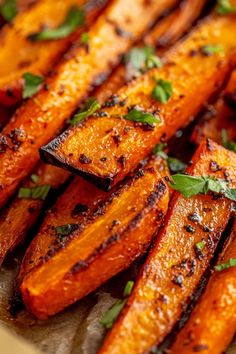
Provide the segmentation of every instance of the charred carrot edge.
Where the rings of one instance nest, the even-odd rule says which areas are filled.
[[[236,137],[236,128],[234,104],[236,107],[236,97],[234,97],[236,90],[236,71],[234,71],[230,79],[224,92],[223,96],[218,99],[215,105],[209,107],[206,113],[200,118],[199,122],[195,126],[191,138],[192,142],[198,145],[202,140],[206,138],[210,138],[217,142],[222,143],[222,129],[226,129],[230,140],[234,140]]]
[[[100,84],[113,67],[119,63],[121,54],[128,50],[135,40],[142,36],[152,22],[167,8],[177,0],[164,0],[157,2],[144,3],[143,0],[130,0],[128,8],[126,0],[114,0],[106,9],[102,17],[100,16],[89,32],[89,51],[83,47],[75,47],[67,53],[63,60],[55,69],[54,75],[47,80],[46,84],[38,94],[28,101],[19,109],[5,128],[0,138],[2,148],[0,170],[0,183],[2,187],[0,194],[0,207],[4,205],[11,194],[15,191],[21,180],[31,172],[39,158],[38,149],[58,133],[78,105],[88,94],[92,86]],[[14,143],[10,138],[13,131],[17,131],[21,145],[16,147]],[[141,22],[136,19],[142,18]]]
[[[54,246],[38,266],[25,276],[20,288],[26,305],[30,311],[40,319],[44,319],[62,310],[67,306],[91,292],[107,280],[130,265],[135,259],[144,253],[168,208],[169,195],[167,186],[155,167],[155,160],[140,171],[122,187],[114,192],[94,213],[89,222],[80,230],[75,231],[67,237],[59,238]],[[41,277],[47,280],[42,287]],[[60,268],[57,267],[60,262]]]
[[[73,225],[72,229],[79,225],[85,224],[91,217],[93,213],[101,203],[108,199],[111,193],[104,192],[80,177],[76,177],[71,183],[63,194],[58,198],[56,203],[52,209],[48,213],[38,233],[31,243],[26,252],[21,265],[18,277],[17,284],[20,284],[25,275],[27,274],[38,265],[41,260],[46,256],[49,250],[57,241],[57,236],[55,229],[63,225]],[[154,156],[151,158],[155,158],[155,165],[162,177],[169,176],[168,168],[165,162],[160,157]]]
[[[187,124],[209,98],[218,91],[231,71],[236,58],[235,51],[236,46],[233,34],[236,29],[235,16],[221,16],[212,15],[201,22],[191,33],[187,39],[173,47],[166,57],[167,62],[162,69],[152,69],[143,76],[118,91],[115,102],[108,102],[103,108],[101,112],[102,117],[90,117],[77,126],[73,126],[41,149],[41,156],[50,163],[61,166],[81,175],[98,184],[101,188],[108,189],[119,181],[136,166],[138,162],[148,154],[156,143],[168,139],[178,129]],[[173,88],[173,95],[166,104],[161,104],[152,98],[151,94],[156,84],[153,78],[171,81]],[[127,115],[130,109],[137,107],[159,118],[160,122],[151,127],[146,125],[121,118]],[[202,47],[210,43],[221,43],[224,49],[221,53],[215,55],[207,56],[202,53]],[[113,138],[114,130],[119,137],[120,143],[116,144]],[[106,161],[100,160],[106,151]],[[121,159],[126,162],[121,164]]]
[[[51,27],[55,27],[62,23],[67,13],[72,6],[84,6],[87,25],[92,23],[106,2],[105,0],[101,0],[97,4],[92,0],[85,6],[86,0],[59,0],[55,1],[49,0],[44,0],[36,2],[27,10],[16,16],[13,23],[5,26],[2,30],[0,34],[1,51],[0,56],[0,66],[2,67],[0,81],[0,103],[4,105],[12,105],[22,101],[22,91],[24,83],[23,75],[26,71],[38,75],[47,75],[54,65],[59,59],[69,48],[75,39],[79,39],[82,32],[85,31],[85,26],[79,27],[76,31],[66,38],[58,40],[44,41],[33,41],[29,40],[29,36],[38,32],[42,28],[45,23],[50,23]],[[12,48],[19,49],[20,55],[12,55]]]
[[[171,331],[173,327],[181,317],[184,304],[188,304],[190,298],[194,293],[204,272],[208,267],[221,235],[225,228],[230,217],[232,202],[223,198],[215,200],[211,195],[200,195],[187,199],[175,192],[169,211],[166,217],[164,227],[160,232],[154,245],[143,267],[127,305],[108,335],[99,353],[103,354],[107,353],[111,354],[126,353],[134,354],[148,352],[158,346]],[[193,164],[187,172],[192,175],[211,175],[222,178],[228,172],[234,188],[236,184],[236,155],[209,140],[201,144],[193,158]],[[211,168],[213,160],[221,167],[221,171],[213,172]],[[199,253],[195,245],[201,241],[205,243],[204,249]]]
[[[157,51],[158,56],[163,56],[169,46],[179,39],[193,24],[200,14],[206,2],[205,0],[186,0],[181,2],[181,6],[179,6],[169,15],[157,23],[150,33],[147,34],[139,45],[140,46],[143,44],[159,48]],[[104,90],[102,86],[96,89],[94,95],[97,97],[98,101],[103,103],[123,85],[127,83],[128,76],[124,65],[120,65],[115,71],[113,75],[110,76],[106,82],[106,90]]]
[[[211,277],[204,293],[195,308],[189,320],[177,337],[169,352],[175,354],[189,354],[199,352],[203,354],[221,354],[225,351],[233,338],[236,328],[236,268],[235,266],[219,272],[215,271]],[[223,252],[218,264],[226,263],[232,258],[236,259],[236,223],[233,229],[226,248]]]
[[[0,265],[1,265],[8,252],[12,251],[17,245],[25,239],[26,234],[36,221],[44,204],[44,200],[40,199],[28,199],[16,197],[8,209],[5,210],[0,217]],[[33,182],[30,176],[27,180],[26,180],[22,187],[29,188],[46,185],[51,186],[52,189],[57,190],[69,177],[69,173],[53,166],[41,164],[34,172],[34,176],[37,176],[38,181]]]

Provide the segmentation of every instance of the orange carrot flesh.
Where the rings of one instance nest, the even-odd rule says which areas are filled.
[[[1,265],[8,252],[14,249],[18,244],[24,240],[27,232],[35,223],[44,204],[44,200],[40,199],[33,199],[21,198],[16,197],[8,209],[5,210],[0,217],[0,265]],[[54,190],[59,188],[67,180],[69,176],[68,172],[50,165],[41,164],[34,172],[38,180],[35,184],[29,177],[25,182],[22,187],[27,188],[35,188],[33,187],[48,185]]]
[[[202,139],[209,138],[217,142],[222,143],[222,131],[224,128],[227,132],[229,140],[236,140],[236,124],[235,113],[233,109],[231,109],[230,104],[226,101],[231,99],[236,91],[236,71],[234,71],[228,83],[224,93],[224,97],[219,98],[217,102],[214,106],[210,106],[209,109],[195,126],[191,138],[192,142],[199,145]]]
[[[189,354],[199,352],[203,354],[221,354],[225,351],[233,338],[236,330],[236,266],[220,271],[215,271],[209,281],[204,293],[200,299],[189,320],[177,337],[169,352],[171,354]],[[228,263],[231,258],[236,259],[236,224],[235,224],[227,246],[219,260],[217,265]]]
[[[68,50],[70,46],[76,38],[80,38],[81,33],[85,30],[85,26],[79,28],[73,33],[64,39],[45,41],[31,41],[28,37],[33,34],[40,32],[45,24],[50,24],[50,28],[55,28],[63,22],[69,10],[74,6],[82,7],[87,2],[84,0],[58,0],[54,1],[50,0],[43,0],[35,3],[27,10],[16,16],[13,23],[4,27],[1,33],[0,38],[1,51],[0,56],[0,103],[4,105],[12,105],[22,100],[22,90],[24,85],[23,74],[27,72],[37,75],[46,75],[63,54]],[[100,4],[92,10],[87,11],[86,19],[88,26],[95,19],[102,7]],[[17,53],[17,55],[12,55],[12,47]],[[104,0],[102,5],[106,4]]]
[[[60,311],[67,306],[94,290],[108,279],[129,266],[137,257],[144,253],[161,221],[163,216],[167,210],[169,198],[168,189],[157,170],[149,165],[140,172],[119,190],[115,191],[109,199],[94,213],[94,217],[82,229],[74,232],[63,245],[52,248],[50,253],[42,261],[38,266],[25,276],[20,287],[24,301],[29,310],[39,318],[43,319]]]
[[[120,56],[131,47],[134,41],[138,39],[163,10],[173,4],[175,0],[163,0],[158,2],[149,2],[148,5],[141,0],[130,0],[128,8],[126,0],[113,0],[104,13],[92,27],[89,33],[89,52],[83,47],[76,47],[69,51],[63,60],[55,69],[54,75],[48,79],[44,88],[17,111],[10,122],[4,129],[3,133],[0,137],[0,146],[1,156],[0,183],[2,187],[0,194],[0,206],[3,206],[16,189],[22,179],[30,173],[39,159],[38,149],[58,133],[78,105],[88,94],[93,84],[98,85],[104,77],[120,60]],[[19,138],[21,144],[16,150],[8,134],[20,128]],[[140,17],[142,21],[136,21]]]
[[[125,177],[138,163],[141,159],[148,155],[155,144],[169,138],[179,128],[185,126],[200,109],[203,104],[218,90],[232,69],[232,64],[236,57],[233,49],[236,47],[233,34],[236,30],[236,24],[234,16],[220,17],[214,16],[206,19],[194,30],[187,39],[174,47],[166,58],[167,62],[162,69],[155,69],[151,70],[143,76],[117,92],[116,103],[109,103],[102,108],[103,117],[90,117],[78,125],[71,128],[41,149],[41,156],[49,162],[69,169],[90,179],[106,190]],[[172,82],[174,93],[166,104],[162,104],[151,98],[151,93],[155,86],[154,77]],[[120,118],[127,115],[131,107],[138,107],[146,112],[156,115],[161,120],[152,127]],[[202,54],[201,48],[209,43],[221,43],[224,50],[216,55],[207,56]],[[116,144],[113,139],[114,131],[119,135],[120,144]],[[106,162],[100,161],[106,151]],[[120,161],[121,157],[126,163],[121,165]],[[114,105],[108,109],[107,105]],[[86,156],[86,163],[84,163],[84,156]]]
[[[153,346],[158,346],[171,331],[173,327],[181,317],[183,310],[183,304],[188,304],[189,299],[197,287],[204,272],[208,267],[221,235],[225,228],[230,217],[232,202],[224,198],[214,200],[211,195],[200,195],[187,199],[177,193],[173,197],[169,211],[166,218],[164,227],[160,232],[139,276],[133,291],[123,311],[107,337],[99,353],[103,354],[128,353],[134,354],[149,352]],[[193,159],[193,165],[189,168],[188,173],[198,176],[211,175],[218,177],[224,177],[224,172],[228,172],[234,188],[236,184],[236,155],[213,142],[209,141],[201,144]],[[196,250],[196,244],[201,241],[205,241],[205,247],[201,255]],[[221,171],[213,172],[211,168],[212,160],[222,167]]]

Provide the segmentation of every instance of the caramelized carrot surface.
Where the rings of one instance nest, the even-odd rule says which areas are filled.
[[[236,106],[236,98],[235,94],[236,90],[236,71],[234,71],[229,81],[225,90],[221,96],[218,100],[215,105],[209,107],[208,111],[201,118],[194,128],[191,139],[195,144],[200,144],[201,140],[206,138],[210,138],[217,142],[222,143],[222,130],[224,129],[227,131],[228,139],[232,140],[236,139],[236,123],[234,106]]]
[[[1,265],[8,252],[12,251],[18,244],[24,240],[27,232],[36,222],[44,204],[45,204],[43,199],[20,198],[16,197],[9,207],[4,211],[2,213],[0,217],[0,265]],[[38,186],[49,186],[56,191],[69,177],[69,173],[68,172],[50,165],[40,164],[40,166],[35,170],[33,175],[24,182],[22,187],[27,188],[34,188]],[[37,182],[31,181],[35,175]]]
[[[70,304],[81,298],[94,290],[114,275],[128,267],[135,259],[144,253],[152,238],[161,223],[162,219],[168,208],[169,195],[167,186],[155,167],[155,159],[154,162],[147,166],[122,187],[113,193],[94,213],[85,226],[64,237],[58,237],[56,243],[42,260],[38,266],[25,276],[20,288],[26,305],[30,311],[40,319],[46,318],[60,311]]]
[[[215,198],[211,195],[198,195],[187,199],[175,192],[165,222],[164,228],[160,232],[154,245],[145,263],[126,306],[105,341],[99,353],[103,354],[107,353],[112,354],[125,353],[134,354],[148,352],[158,346],[171,331],[179,319],[198,285],[204,272],[208,267],[222,233],[227,225],[231,212],[232,201],[224,198]],[[201,144],[194,156],[192,166],[188,169],[188,173],[195,176],[205,176],[210,175],[222,178],[227,175],[232,183],[232,187],[236,187],[236,154],[225,149],[210,140]],[[199,253],[195,246],[200,242],[204,242],[205,248]],[[220,169],[211,168],[215,162]]]
[[[221,354],[225,351],[233,338],[236,330],[236,267],[233,266],[220,271],[215,270],[214,274],[212,275],[204,293],[200,299],[189,320],[183,329],[178,335],[176,340],[169,352],[171,354],[190,354],[198,352],[205,354]],[[226,247],[216,266],[220,267],[223,264],[229,264],[230,259],[236,259],[236,225],[235,223]]]
[[[142,41],[142,45],[151,46],[157,49],[157,56],[163,56],[168,48],[178,40],[186,31],[190,29],[194,22],[200,14],[206,2],[205,0],[185,0],[169,15],[165,17],[157,23],[151,31],[146,35]],[[99,101],[103,103],[123,85],[127,83],[130,78],[128,67],[122,63],[108,79],[106,82],[106,90],[102,87],[97,88],[94,94]],[[140,48],[141,44],[139,44]]]
[[[74,6],[82,7],[87,2],[84,0],[41,0],[34,3],[29,9],[18,14],[15,18],[13,22],[5,26],[0,33],[0,44],[1,48],[0,57],[0,104],[11,105],[21,101],[22,97],[22,91],[24,84],[23,74],[27,72],[37,75],[46,75],[53,67],[55,63],[70,46],[76,38],[79,39],[82,32],[85,31],[85,26],[78,28],[73,34],[62,39],[34,41],[29,39],[30,36],[41,31],[45,25],[54,28],[58,27],[64,20],[69,10]],[[92,9],[89,7],[87,12],[85,6],[86,19],[88,26],[95,19],[102,7],[107,2],[103,0]],[[12,48],[18,55],[13,55]],[[88,1],[92,4],[92,0]]]
[[[156,143],[168,139],[179,128],[185,126],[200,109],[205,102],[219,89],[232,69],[232,65],[235,61],[236,57],[234,49],[236,49],[234,34],[236,30],[235,16],[218,16],[214,15],[204,20],[192,31],[187,39],[173,47],[166,57],[166,63],[162,69],[152,69],[143,76],[118,91],[115,102],[108,102],[103,108],[101,112],[102,117],[90,117],[76,126],[72,127],[41,149],[41,156],[49,162],[69,169],[90,179],[106,190],[119,181],[136,166],[138,162],[148,154]],[[153,77],[171,82],[173,89],[173,94],[166,104],[161,104],[151,96],[156,83]],[[160,120],[152,126],[135,122],[123,118],[133,109],[140,109],[151,114]],[[220,43],[224,49],[219,53],[212,55],[203,55],[202,48],[210,43]],[[115,131],[119,138],[119,144],[115,143],[113,137]],[[100,160],[106,151],[106,162]],[[126,163],[121,165],[120,161],[121,157]]]
[[[0,138],[0,183],[2,188],[0,192],[0,206],[3,206],[11,194],[15,191],[21,180],[31,172],[39,158],[38,149],[58,133],[78,105],[89,93],[93,85],[99,85],[114,66],[118,64],[123,53],[129,49],[133,42],[142,36],[156,18],[175,1],[171,0],[154,1],[146,3],[142,0],[129,0],[129,7],[126,0],[113,0],[89,31],[89,48],[75,45],[67,54],[59,65],[55,67],[54,75],[47,80],[46,84],[39,93],[29,100],[18,110],[4,130]],[[11,137],[14,132],[17,132],[17,148]],[[142,21],[137,21],[137,18],[142,18]]]

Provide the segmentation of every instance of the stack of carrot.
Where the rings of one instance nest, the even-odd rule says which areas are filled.
[[[1,51],[0,56],[0,166],[0,265],[20,245],[24,248],[24,241],[29,235],[32,240],[25,252],[16,281],[17,288],[27,309],[39,319],[46,319],[92,292],[111,278],[127,268],[137,259],[146,254],[146,259],[135,282],[128,282],[122,298],[103,317],[100,322],[110,329],[100,351],[101,354],[126,354],[159,353],[164,346],[167,353],[180,354],[186,353],[221,354],[227,349],[236,331],[236,225],[235,217],[236,187],[236,49],[236,0],[220,0],[213,3],[206,0],[165,0],[155,1],[133,0],[50,0],[20,1],[4,0],[0,5],[0,12],[3,26],[0,32]],[[179,151],[176,133],[188,126],[187,139],[196,150],[190,161],[186,161],[187,151]],[[172,138],[171,153],[180,154],[185,163],[169,155],[168,141]],[[33,228],[40,221],[40,228]]]

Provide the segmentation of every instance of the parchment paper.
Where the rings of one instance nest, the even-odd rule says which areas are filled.
[[[128,279],[132,279],[138,271],[139,265],[135,264],[127,271],[114,279],[94,293],[71,307],[63,313],[56,316],[46,321],[37,321],[25,310],[21,311],[16,318],[11,317],[8,310],[8,305],[12,292],[14,281],[18,266],[18,261],[16,260],[11,264],[5,265],[0,272],[0,354],[37,354],[41,353],[52,354],[96,354],[102,342],[105,331],[99,320],[104,313],[117,299],[125,284]],[[236,354],[236,340],[227,353],[228,354]],[[1,325],[9,329],[6,332]]]

